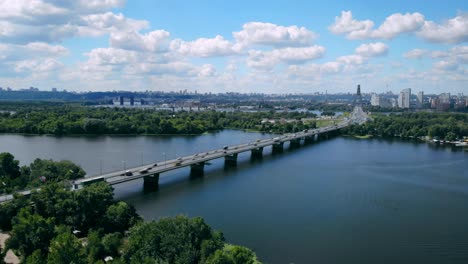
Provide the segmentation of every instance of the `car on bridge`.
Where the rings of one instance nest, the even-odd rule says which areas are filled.
[[[183,157],[180,157],[176,159],[175,166],[181,165],[183,159],[181,158]]]
[[[149,172],[148,171],[152,169],[151,167],[149,168],[145,168],[139,171],[140,174],[144,174]]]
[[[127,176],[132,176],[133,175],[132,171],[128,170],[126,171],[125,171],[124,175]]]

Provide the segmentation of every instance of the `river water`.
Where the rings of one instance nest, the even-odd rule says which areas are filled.
[[[272,155],[270,149],[266,149],[262,160],[251,160],[248,153],[241,154],[236,168],[224,168],[222,160],[216,160],[206,167],[204,178],[189,179],[189,168],[171,172],[162,177],[159,192],[142,192],[142,181],[130,182],[115,186],[116,197],[134,205],[142,216],[147,220],[180,214],[203,217],[212,227],[223,231],[229,242],[244,245],[255,250],[260,259],[269,263],[468,263],[468,152],[421,143],[374,139],[362,140],[347,138],[335,138],[292,150],[286,148],[284,153]],[[80,164],[90,174],[94,174],[169,158],[253,140],[270,135],[237,131],[225,131],[201,136],[133,137],[64,137],[0,135],[0,152],[9,151],[25,165],[36,158],[68,159]]]

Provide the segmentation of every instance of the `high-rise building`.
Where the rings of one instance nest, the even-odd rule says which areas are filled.
[[[130,105],[133,106],[134,104],[134,98],[132,95],[130,98]]]
[[[411,90],[410,88],[406,88],[401,91],[398,98],[398,107],[403,108],[410,108],[410,104]]]
[[[124,97],[123,96],[119,96],[120,105],[124,105]]]
[[[422,107],[424,103],[424,93],[425,92],[421,91],[419,92],[418,93],[417,98],[417,102],[419,107]]]
[[[380,106],[380,96],[375,93],[372,93],[371,98],[371,105],[374,106]]]

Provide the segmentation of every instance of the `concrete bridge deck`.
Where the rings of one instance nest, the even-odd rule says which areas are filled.
[[[202,172],[204,164],[209,161],[220,158],[225,158],[227,162],[235,163],[237,159],[237,154],[245,152],[251,151],[253,155],[261,155],[264,147],[274,146],[282,148],[284,142],[288,142],[294,143],[306,138],[310,138],[321,134],[341,129],[351,124],[351,121],[344,121],[336,125],[314,129],[305,130],[301,132],[287,134],[272,138],[259,140],[253,142],[231,146],[219,149],[211,150],[207,152],[198,153],[174,159],[163,161],[156,161],[153,163],[128,169],[81,179],[77,180],[73,182],[73,188],[77,189],[84,185],[100,181],[106,181],[108,184],[113,185],[142,178],[152,180],[148,177],[157,177],[156,182],[159,178],[159,174],[169,171],[191,166],[192,171],[198,172]]]

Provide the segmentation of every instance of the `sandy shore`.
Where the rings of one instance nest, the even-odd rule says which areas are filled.
[[[14,254],[12,250],[8,250],[8,251],[4,259],[5,263],[14,264],[19,264],[20,262],[19,258]],[[5,241],[10,237],[9,234],[5,233],[0,233],[0,245],[2,249],[5,247]]]

